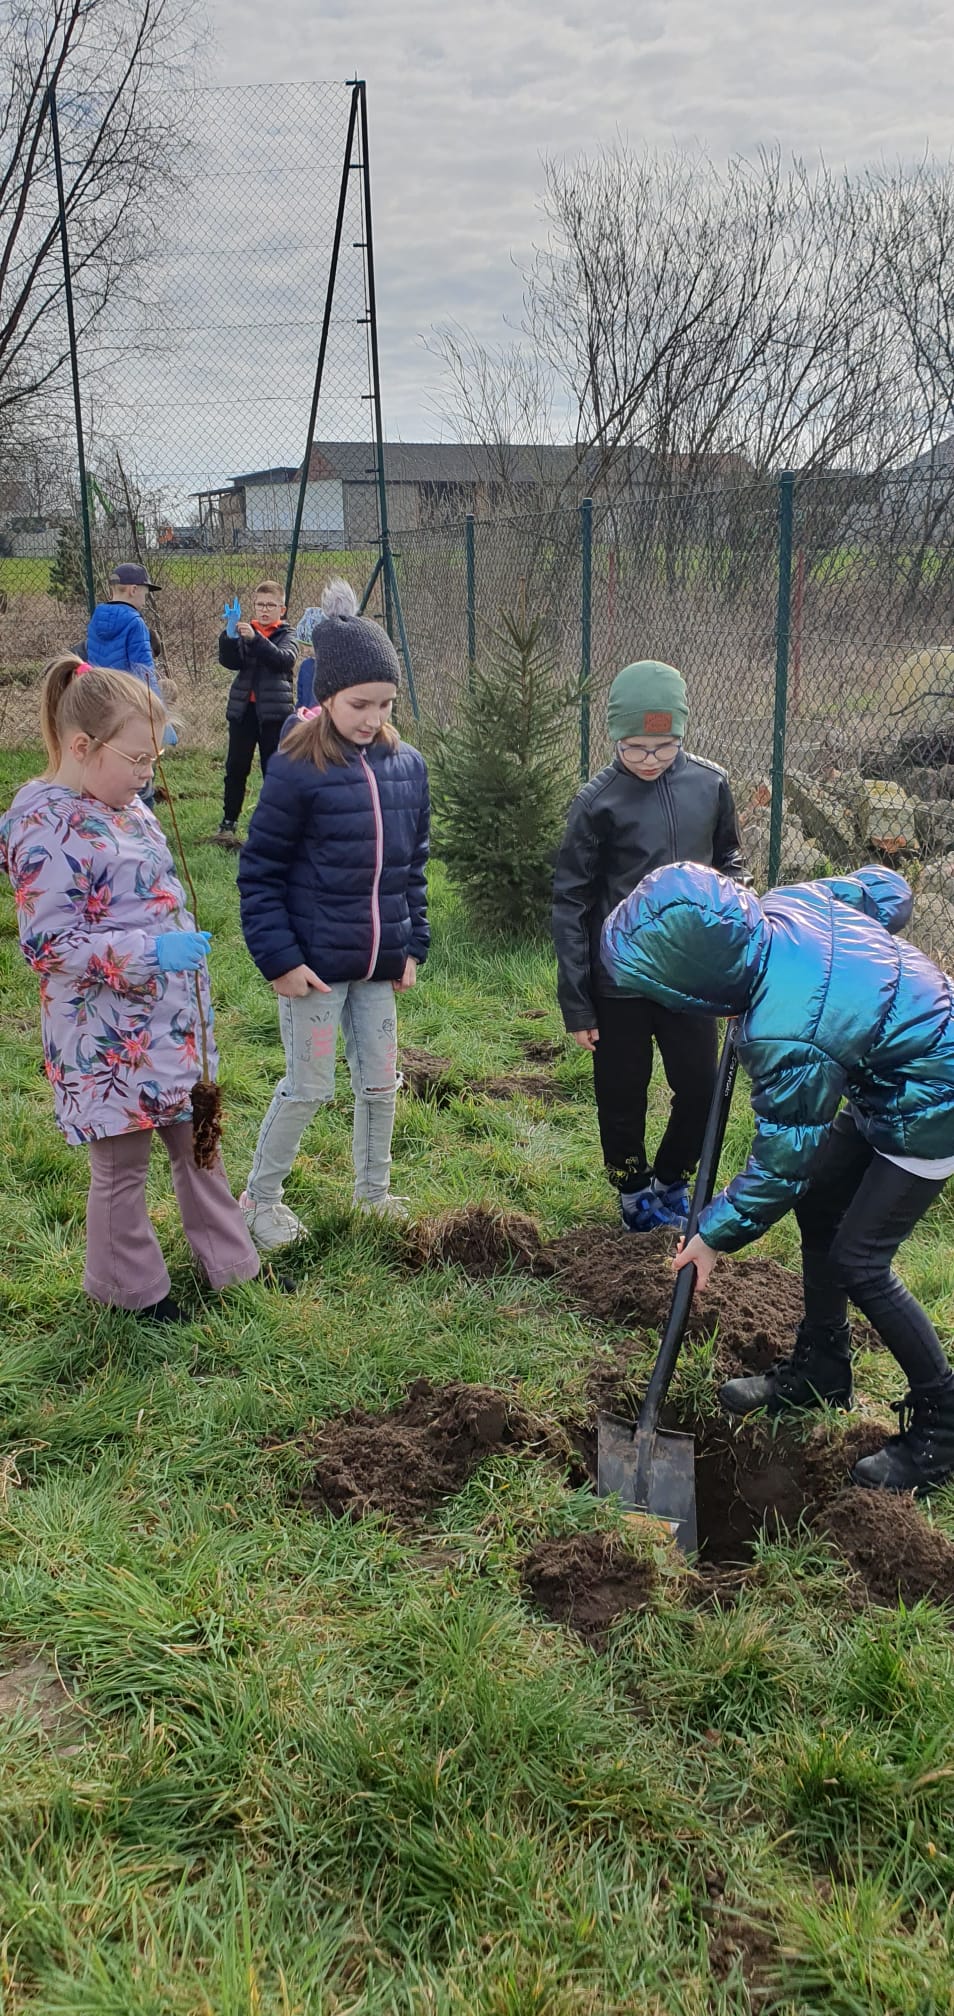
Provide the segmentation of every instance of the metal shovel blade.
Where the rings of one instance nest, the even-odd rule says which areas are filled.
[[[601,1412],[598,1417],[598,1496],[617,1493],[622,1504],[635,1516],[654,1521],[672,1535],[681,1552],[688,1555],[697,1552],[694,1440],[690,1435],[666,1430],[640,1430],[635,1424]]]

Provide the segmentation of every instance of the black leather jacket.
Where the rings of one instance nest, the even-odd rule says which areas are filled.
[[[600,995],[619,994],[599,960],[600,931],[607,916],[647,873],[661,866],[689,859],[733,876],[744,874],[744,863],[736,813],[728,777],[719,766],[681,750],[669,768],[651,782],[640,779],[627,770],[618,757],[582,788],[571,806],[554,876],[553,933],[558,965],[558,999],[569,1032],[598,1026],[597,1000]]]

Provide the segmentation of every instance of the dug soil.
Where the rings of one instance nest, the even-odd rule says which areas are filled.
[[[460,1210],[443,1212],[411,1222],[403,1236],[404,1253],[409,1264],[418,1270],[445,1264],[459,1264],[471,1277],[481,1278],[504,1272],[515,1265],[532,1269],[541,1251],[541,1238],[535,1221],[520,1213],[496,1212],[483,1206],[471,1206]]]
[[[443,1106],[457,1096],[480,1096],[503,1102],[519,1097],[537,1100],[544,1104],[564,1103],[569,1096],[565,1089],[543,1073],[515,1073],[464,1080],[456,1070],[451,1060],[419,1048],[405,1047],[400,1052],[399,1063],[406,1089],[414,1096]],[[548,1053],[540,1061],[550,1061],[550,1045],[542,1044],[535,1047]],[[554,1054],[562,1054],[562,1045],[557,1045]]]
[[[954,1545],[937,1529],[931,1526],[909,1497],[854,1488],[841,1493],[815,1518],[814,1527],[834,1544],[862,1580],[871,1600],[893,1606],[900,1600],[908,1607],[925,1598],[951,1606],[954,1622]]]
[[[610,1225],[575,1228],[543,1247],[535,1271],[550,1275],[565,1300],[585,1314],[609,1325],[658,1331],[668,1315],[674,1283],[671,1264],[677,1237],[667,1231],[635,1236]],[[725,1378],[741,1371],[761,1373],[790,1351],[803,1311],[800,1277],[772,1260],[726,1258],[717,1265],[704,1295],[694,1297],[686,1329],[689,1338],[717,1335],[716,1372]],[[597,1377],[611,1388],[624,1377],[631,1353],[622,1352],[616,1372],[601,1372]],[[873,1341],[866,1325],[856,1327],[854,1345]]]
[[[590,1642],[601,1643],[608,1628],[619,1616],[646,1608],[657,1580],[653,1563],[636,1558],[618,1534],[587,1532],[547,1540],[539,1544],[523,1562],[524,1588],[532,1604],[551,1618],[569,1625]]]
[[[299,1495],[302,1505],[358,1520],[370,1513],[385,1513],[404,1526],[418,1521],[442,1498],[460,1490],[488,1455],[497,1450],[530,1444],[543,1438],[523,1410],[509,1396],[488,1388],[455,1383],[437,1389],[421,1378],[410,1387],[404,1401],[388,1413],[374,1414],[357,1408],[325,1424],[299,1447],[308,1464],[308,1474]]]

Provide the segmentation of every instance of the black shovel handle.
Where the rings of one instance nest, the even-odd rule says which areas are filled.
[[[737,1055],[730,1024],[726,1031],[710,1106],[684,1238],[687,1244],[697,1231],[701,1214],[711,1200],[724,1140],[737,1070]],[[638,1419],[637,1435],[653,1434],[671,1383],[685,1331],[696,1285],[696,1268],[688,1265],[677,1273],[669,1314],[664,1328],[656,1361]]]

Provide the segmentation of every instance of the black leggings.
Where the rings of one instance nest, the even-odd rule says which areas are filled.
[[[646,1158],[645,1133],[648,1091],[653,1067],[653,1042],[657,1042],[672,1095],[670,1116],[653,1164],[659,1182],[668,1186],[684,1179],[696,1168],[717,1072],[717,1023],[713,1016],[669,1011],[645,999],[607,996],[596,1000],[599,1039],[594,1054],[594,1084],[602,1149],[608,1177],[618,1189],[631,1192],[647,1185],[653,1172]]]
[[[229,723],[229,736],[225,775],[223,817],[234,822],[241,813],[248,779],[257,747],[263,777],[272,754],[276,752],[284,722],[280,719],[261,721],[255,703],[249,703],[241,720]]]
[[[914,1387],[929,1386],[949,1377],[952,1369],[927,1314],[890,1267],[897,1250],[945,1186],[942,1180],[929,1180],[906,1172],[877,1154],[864,1139],[848,1112],[840,1112],[812,1167],[808,1189],[794,1207],[801,1232],[805,1312],[809,1325],[832,1329],[845,1323],[849,1300],[867,1317]]]

